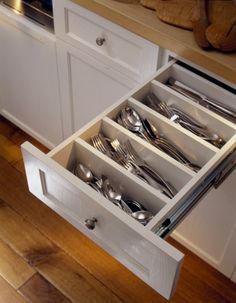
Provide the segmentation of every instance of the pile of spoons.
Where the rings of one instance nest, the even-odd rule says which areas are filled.
[[[118,114],[116,118],[117,123],[118,123],[127,129],[141,137],[147,141],[179,162],[191,169],[195,171],[199,171],[201,167],[196,164],[191,162],[184,153],[171,142],[166,138],[164,136],[160,135],[156,127],[147,119],[142,119],[138,112],[130,106],[125,106]]]
[[[135,200],[130,199],[126,199],[123,194],[112,185],[110,181],[106,176],[102,175],[99,179],[88,167],[81,163],[77,163],[73,168],[72,172],[83,181],[93,188],[95,190],[101,194],[115,205],[125,212],[130,216],[142,224],[142,225],[146,225],[153,217],[152,212],[148,211],[141,203]]]

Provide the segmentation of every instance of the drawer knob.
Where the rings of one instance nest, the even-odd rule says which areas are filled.
[[[96,43],[98,46],[102,46],[106,40],[104,39],[106,38],[99,37],[96,39]]]
[[[88,229],[93,230],[95,228],[95,224],[98,222],[96,218],[92,217],[94,218],[88,219],[85,220],[85,225]]]

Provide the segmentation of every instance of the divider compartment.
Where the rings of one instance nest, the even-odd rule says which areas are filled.
[[[193,135],[188,131],[178,125],[173,123],[160,114],[154,111],[133,98],[129,98],[126,102],[123,103],[118,107],[109,113],[108,117],[115,120],[119,111],[127,105],[133,107],[140,114],[141,118],[148,118],[158,130],[160,134],[171,141],[178,148],[183,151],[190,161],[202,167],[214,156],[218,149],[203,141],[198,139],[197,136]],[[169,157],[167,153],[165,157]]]
[[[181,82],[187,86],[219,102],[236,110],[236,105],[235,94],[212,82],[202,76],[198,75],[195,73],[183,67],[176,63],[171,66],[158,75],[155,79],[156,80],[164,84],[167,82],[170,77],[171,77]],[[216,118],[216,119],[223,120],[226,124],[229,119],[224,119],[222,116],[218,115],[211,111],[200,105],[195,104],[200,108]]]
[[[136,200],[140,202],[155,215],[166,205],[169,199],[162,195],[161,194],[157,195],[156,191],[151,192],[141,180],[136,180],[136,178],[122,170],[120,166],[92,147],[86,142],[79,138],[75,141],[73,141],[57,152],[52,158],[63,167],[71,172],[76,163],[81,163],[87,167],[99,178],[104,174],[110,180],[111,184],[123,194],[125,198]],[[104,201],[104,203],[112,203],[96,191],[97,198]],[[84,182],[76,176],[73,176],[80,182]],[[115,209],[119,213],[120,209],[114,205]],[[88,190],[94,190],[88,184]]]
[[[169,182],[179,191],[185,186],[187,182],[196,174],[182,165],[177,166],[175,161],[170,161],[165,157],[163,157],[163,153],[158,153],[156,148],[149,145],[148,143],[144,142],[139,138],[133,134],[127,131],[122,127],[110,119],[106,117],[101,122],[98,130],[98,124],[96,128],[96,132],[92,134],[89,130],[80,137],[88,143],[91,144],[91,135],[94,135],[100,132],[106,137],[112,140],[117,138],[121,144],[126,142],[129,140],[132,146],[140,157],[162,176],[165,180]]]
[[[146,96],[150,93],[154,93],[159,100],[165,102],[169,106],[173,105],[177,108],[181,110],[188,115],[207,128],[212,134],[216,133],[226,142],[234,135],[235,131],[235,127],[230,123],[224,119],[218,119],[215,115],[211,115],[211,113],[189,99],[185,97],[180,95],[172,89],[165,85],[155,80],[150,83],[133,95],[133,98],[143,103]],[[208,144],[210,149],[212,146],[212,144],[205,141]],[[203,140],[197,136],[197,137],[201,142]],[[166,118],[173,124],[175,123]],[[195,134],[189,132],[193,135]]]

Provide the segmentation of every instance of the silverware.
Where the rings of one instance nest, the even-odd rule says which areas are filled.
[[[153,218],[153,214],[149,211],[140,203],[134,200],[129,199],[126,204],[125,198],[123,200],[122,194],[112,185],[107,177],[103,175],[99,180],[90,169],[81,163],[77,163],[72,170],[73,173],[83,181],[92,187],[92,188],[100,193],[115,205],[142,224],[145,225]]]
[[[150,212],[146,210],[139,210],[141,211],[134,212],[130,215],[142,224],[145,225],[153,218],[153,214]]]
[[[74,167],[72,173],[82,180],[92,187],[94,189],[99,192],[101,192],[101,181],[94,175],[90,169],[81,163],[77,163]]]
[[[236,111],[230,107],[203,94],[187,86],[179,81],[178,81],[173,78],[169,78],[167,84],[170,87],[183,95],[184,95],[192,100],[205,107],[229,119],[236,123]]]
[[[159,189],[161,185],[161,189],[164,194],[171,198],[177,193],[177,190],[171,185],[167,182],[158,174],[156,170],[155,170],[142,159],[140,158],[128,140],[126,143],[121,144],[118,139],[113,139],[110,143],[114,150],[118,152],[119,153],[131,163],[134,165],[132,166],[137,166],[141,172],[146,178],[150,185],[152,185],[151,181],[150,183],[150,178],[156,182],[153,185],[153,186],[157,188],[156,183],[158,183],[158,187]]]
[[[171,120],[172,121],[179,124],[186,129],[190,131],[201,138],[202,139],[209,142],[219,148],[221,148],[225,143],[225,142],[219,135],[215,133],[211,133],[207,128],[185,113],[183,111],[172,105],[167,105],[165,101],[160,101],[154,93],[150,93],[145,97],[144,101],[146,105],[165,116]]]
[[[200,167],[190,162],[184,154],[184,153],[175,147],[170,141],[163,137],[159,135],[157,130],[153,124],[146,119],[142,119],[136,110],[129,106],[127,106],[118,113],[116,121],[123,126],[129,130],[137,134],[153,145],[158,148],[172,157],[176,160],[194,170],[195,171],[199,171]]]

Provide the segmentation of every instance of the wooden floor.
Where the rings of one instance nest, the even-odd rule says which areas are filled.
[[[168,302],[159,295],[78,231],[43,204],[28,192],[22,159],[19,146],[27,139],[44,151],[48,150],[0,116],[0,303],[14,303],[18,302],[49,303],[71,302],[86,303],[151,303]],[[168,240],[187,255],[185,259],[176,294],[170,302],[181,303],[213,303],[236,303],[236,285],[173,240]]]

